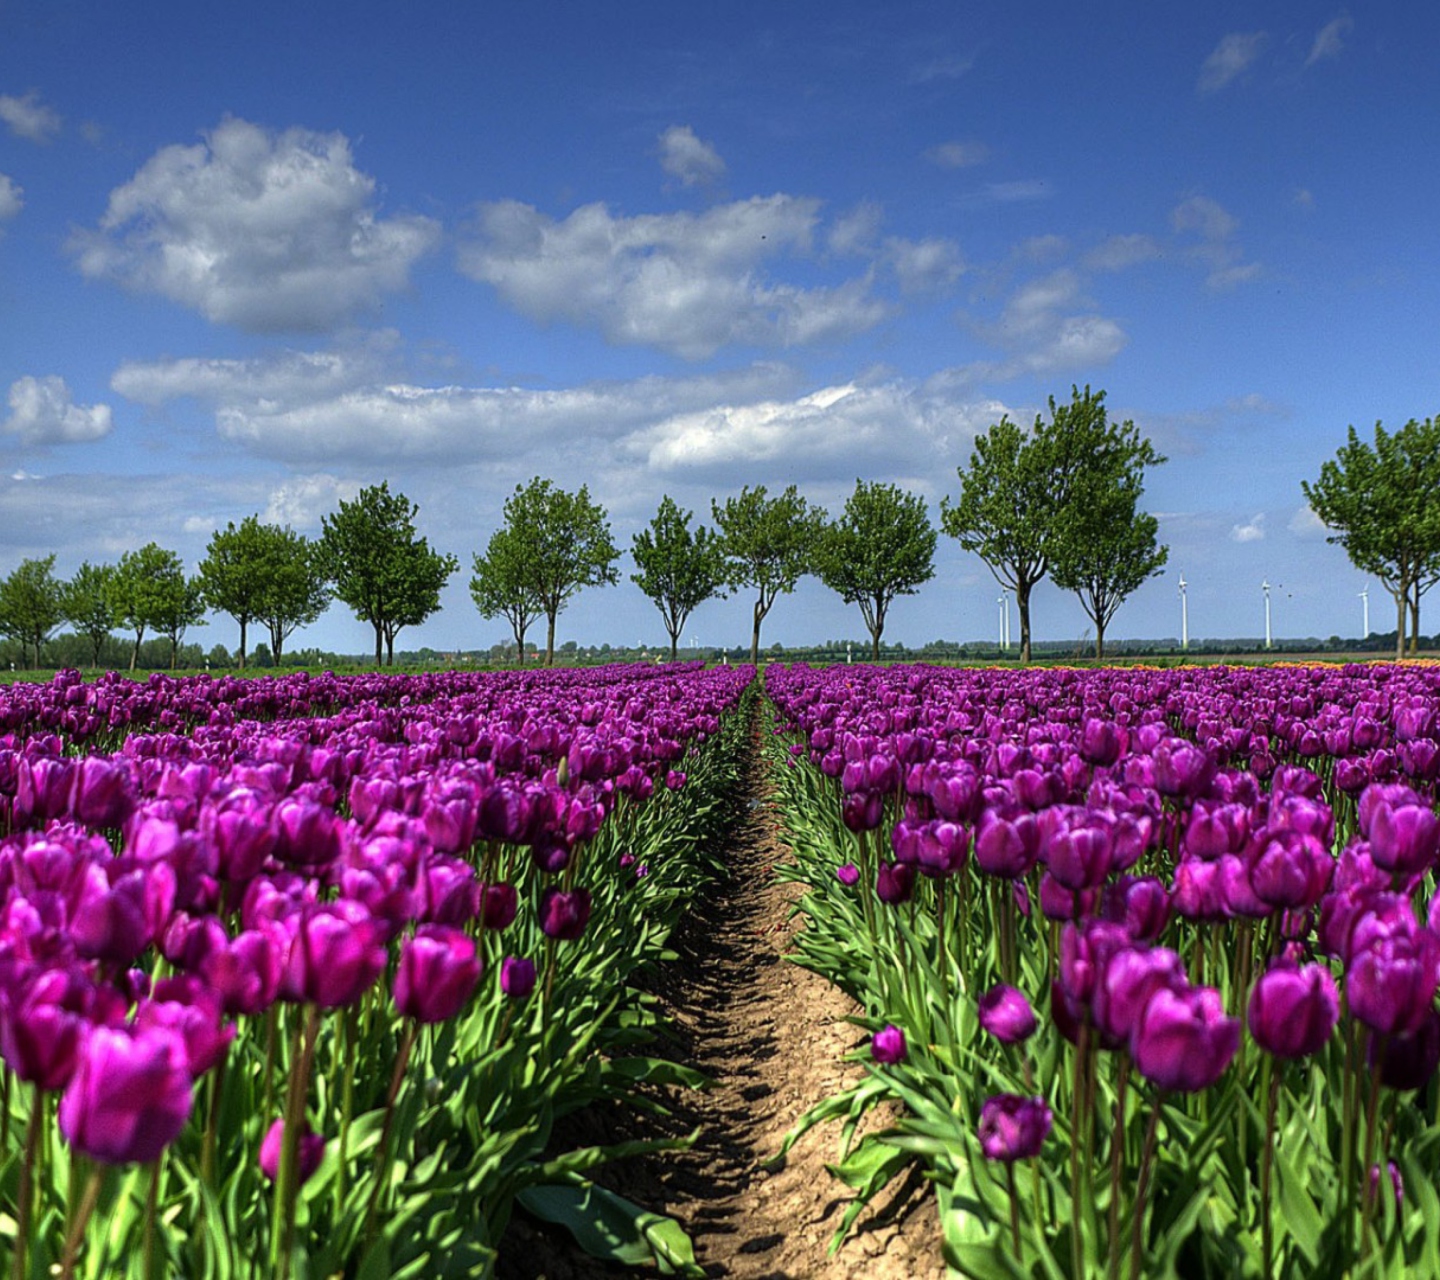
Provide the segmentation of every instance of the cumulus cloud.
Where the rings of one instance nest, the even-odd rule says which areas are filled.
[[[1243,253],[1233,239],[1239,222],[1215,200],[1202,195],[1191,195],[1172,210],[1170,218],[1172,229],[1183,238],[1194,238],[1187,254],[1190,258],[1208,268],[1206,286],[1215,291],[1224,291],[1258,278],[1264,270],[1258,262],[1243,262]]]
[[[809,254],[818,223],[818,201],[781,194],[728,203],[699,214],[681,213],[627,217],[613,215],[603,203],[584,206],[558,221],[517,200],[484,204],[459,255],[459,268],[473,279],[493,286],[507,303],[537,322],[564,321],[597,329],[614,345],[653,345],[686,358],[704,358],[728,343],[788,347],[850,336],[873,326],[889,313],[886,304],[872,295],[868,275],[830,287],[805,288],[767,279],[761,267],[779,256]]]
[[[1353,21],[1348,14],[1343,13],[1322,27],[1316,35],[1305,65],[1310,66],[1320,61],[1338,58],[1344,46],[1344,40],[1353,26]]]
[[[1009,361],[975,367],[975,374],[993,377],[1012,377],[1027,373],[1038,374],[1103,365],[1115,357],[1124,346],[1128,338],[1118,323],[1093,311],[1091,302],[1083,296],[1081,275],[1071,268],[1063,268],[1023,284],[1007,301],[998,320],[991,322],[971,321],[972,330],[984,340],[1011,353]]]
[[[712,145],[698,138],[691,127],[676,125],[666,129],[659,137],[660,161],[663,170],[686,186],[707,185],[717,182],[723,177],[727,166]]]
[[[0,224],[17,216],[23,207],[23,189],[5,174],[0,174]]]
[[[981,164],[988,160],[990,153],[988,146],[982,142],[971,140],[962,141],[958,140],[940,144],[928,150],[925,155],[928,160],[939,167],[947,169],[959,169]]]
[[[320,528],[322,517],[335,511],[341,501],[351,501],[359,494],[362,485],[327,473],[314,473],[292,477],[272,490],[261,518],[263,523],[286,526],[302,531]]]
[[[1240,543],[1246,543],[1264,540],[1266,518],[1265,513],[1261,512],[1254,515],[1249,521],[1233,525],[1230,532],[1230,538],[1234,541]]]
[[[1288,530],[1296,536],[1305,539],[1320,539],[1326,537],[1330,532],[1329,528],[1307,503],[1297,508],[1292,515],[1288,523]]]
[[[1266,32],[1234,33],[1225,35],[1202,65],[1197,87],[1201,93],[1214,93],[1226,87],[1251,66],[1259,55],[1266,41]]]
[[[1158,258],[1162,251],[1160,245],[1153,237],[1143,234],[1122,234],[1110,237],[1088,253],[1085,258],[1085,265],[1096,271],[1117,271]]]
[[[106,436],[112,429],[111,408],[106,405],[81,406],[74,403],[71,392],[63,378],[52,375],[41,378],[25,376],[12,383],[8,393],[9,416],[0,428],[6,434],[14,436],[26,445],[44,445],[91,442]]]
[[[894,272],[902,291],[907,294],[919,294],[940,291],[953,284],[966,269],[959,247],[952,241],[938,236],[918,241],[890,237],[885,243],[883,262]]]
[[[112,374],[110,389],[130,400],[153,407],[186,397],[222,404],[247,403],[287,405],[327,398],[374,380],[385,365],[380,353],[371,348],[357,351],[286,352],[254,359],[185,358],[148,362],[125,362]]]
[[[378,217],[374,205],[376,182],[354,166],[348,140],[339,133],[321,134],[294,127],[277,134],[245,121],[229,117],[195,146],[166,146],[149,159],[129,182],[111,192],[106,213],[96,229],[77,233],[70,244],[81,273],[138,291],[160,294],[217,322],[253,331],[322,330],[378,306],[384,295],[405,287],[413,263],[438,242],[439,225],[420,216]]]
[[[0,95],[0,121],[4,122],[13,135],[40,144],[46,144],[58,134],[62,126],[62,119],[58,113],[41,102],[37,91],[31,90],[22,96]]]

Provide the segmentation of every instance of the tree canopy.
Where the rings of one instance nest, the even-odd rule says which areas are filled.
[[[511,626],[517,648],[517,661],[523,666],[525,659],[525,638],[530,625],[545,612],[531,578],[523,539],[507,526],[495,531],[488,542],[484,555],[476,554],[473,559],[473,573],[470,585],[471,595],[481,616],[485,618],[504,617]]]
[[[1049,397],[1049,422],[1038,414],[1029,433],[1005,417],[976,440],[969,467],[959,469],[961,492],[957,502],[942,501],[942,528],[985,562],[999,583],[1014,590],[1020,619],[1021,661],[1029,661],[1031,648],[1030,597],[1033,588],[1048,575],[1056,553],[1067,554],[1067,529],[1078,528],[1081,520],[1071,509],[1071,502],[1093,501],[1110,493],[1132,470],[1162,461],[1131,423],[1109,423],[1104,405],[1105,392],[1074,387],[1068,405]]]
[[[56,557],[52,555],[39,559],[24,559],[0,584],[0,632],[20,642],[23,656],[28,648],[33,653],[35,666],[39,667],[41,646],[64,617],[62,605],[63,585],[54,577],[53,570]]]
[[[518,600],[528,591],[547,619],[546,666],[553,663],[556,618],[570,600],[584,587],[611,585],[619,580],[614,564],[620,554],[613,542],[605,509],[591,499],[585,484],[575,493],[564,491],[547,479],[536,477],[526,486],[518,486],[504,504],[503,553],[515,573],[509,583],[511,599]],[[477,576],[485,579],[477,565]]]
[[[719,594],[724,581],[725,563],[722,539],[703,525],[691,531],[692,512],[684,511],[666,494],[649,526],[632,536],[632,553],[638,572],[630,576],[661,613],[670,641],[670,659],[676,659],[680,635],[693,609]]]
[[[112,586],[116,572],[115,565],[91,565],[88,561],[82,563],[68,582],[64,584],[61,596],[62,617],[89,642],[92,650],[92,666],[99,667],[104,644],[117,624],[117,617],[112,602]]]
[[[897,595],[914,595],[920,585],[934,577],[933,559],[937,541],[923,498],[887,484],[858,481],[840,516],[826,527],[815,549],[815,569],[825,586],[839,593],[846,604],[858,604],[872,641],[872,655],[877,661],[888,609]]]
[[[1440,461],[1440,419],[1411,420],[1391,434],[1377,421],[1373,445],[1362,440],[1353,426],[1348,428],[1347,441],[1334,458],[1324,463],[1316,482],[1300,484],[1312,511],[1331,529],[1327,541],[1343,546],[1355,567],[1378,578],[1395,601],[1397,609],[1397,660],[1404,657],[1407,606],[1410,612],[1412,647],[1418,644],[1420,598],[1440,577]]]
[[[203,616],[203,602],[197,583],[186,578],[182,561],[176,553],[151,542],[137,550],[124,553],[110,582],[110,601],[117,623],[135,634],[129,669],[135,669],[145,632],[150,629],[172,640],[172,663],[185,629]]]
[[[712,513],[722,537],[725,555],[724,582],[733,589],[752,588],[757,592],[752,612],[753,620],[751,662],[758,662],[761,625],[779,595],[792,593],[801,577],[813,571],[815,547],[821,537],[826,517],[823,509],[809,505],[792,484],[778,497],[769,499],[765,486],[744,487],[740,495],[729,497],[723,506],[712,499]]]
[[[426,539],[417,535],[414,522],[419,507],[384,483],[363,489],[352,502],[341,501],[337,512],[323,518],[318,563],[327,580],[334,582],[334,594],[374,629],[376,664],[393,663],[395,637],[404,626],[417,625],[440,608],[439,594],[458,566],[456,558],[433,551]]]

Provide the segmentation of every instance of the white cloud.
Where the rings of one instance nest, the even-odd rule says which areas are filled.
[[[907,294],[927,293],[942,290],[955,282],[965,270],[964,260],[957,245],[952,241],[938,236],[918,241],[890,237],[885,243],[884,261],[894,272],[903,292]]]
[[[1085,257],[1085,265],[1095,270],[1113,271],[1122,270],[1160,257],[1162,252],[1160,245],[1153,237],[1143,234],[1123,234],[1112,236],[1090,251]]]
[[[873,201],[864,201],[847,213],[842,215],[833,222],[827,240],[828,247],[832,253],[843,256],[870,256],[875,252],[879,230],[883,217],[881,206]]]
[[[32,90],[22,96],[0,95],[0,121],[4,122],[13,135],[40,144],[48,143],[62,128],[62,119],[56,111],[40,102],[38,91]]]
[[[989,159],[990,152],[988,146],[982,142],[971,140],[961,141],[957,140],[940,144],[928,150],[925,154],[927,159],[941,168],[954,169],[970,167],[983,163]]]
[[[327,398],[377,380],[386,364],[382,353],[373,347],[357,351],[285,352],[274,356],[244,360],[216,358],[187,358],[148,362],[124,362],[111,377],[111,390],[141,404],[156,406],[185,397],[217,403],[253,403],[287,405]]]
[[[0,174],[0,222],[4,222],[18,215],[24,204],[22,188],[5,174]]]
[[[1266,34],[1262,32],[1227,34],[1203,63],[1197,87],[1201,93],[1214,93],[1227,86],[1251,66],[1260,53],[1266,41]]]
[[[1348,14],[1342,13],[1323,27],[1316,35],[1305,65],[1310,66],[1322,60],[1337,58],[1343,49],[1344,39],[1353,27],[1353,21]]]
[[[91,442],[106,436],[113,426],[110,407],[103,404],[88,406],[76,405],[63,378],[52,375],[41,378],[25,376],[12,383],[8,396],[10,415],[0,427],[0,431],[17,437],[26,445],[44,445]]]
[[[1238,225],[1236,219],[1214,200],[1204,196],[1196,195],[1187,198],[1173,209],[1170,216],[1172,228],[1178,232],[1194,232],[1204,239],[1213,241],[1224,240],[1234,233]]]
[[[1233,541],[1240,543],[1246,543],[1263,540],[1265,536],[1265,527],[1266,517],[1264,512],[1257,513],[1247,522],[1233,525],[1230,532],[1230,536]]]
[[[676,125],[666,129],[659,137],[661,165],[665,172],[680,181],[684,186],[707,185],[717,182],[723,177],[726,169],[724,162],[712,145],[698,138],[691,127]]]
[[[962,196],[958,202],[964,208],[976,208],[999,204],[1022,203],[1050,198],[1054,193],[1049,183],[1043,179],[990,182],[978,190]]]
[[[113,190],[98,229],[75,234],[71,246],[83,275],[162,295],[215,321],[252,331],[321,330],[376,307],[384,295],[405,287],[412,264],[438,241],[439,225],[424,216],[378,217],[374,209],[375,181],[354,167],[347,139],[339,133],[321,134],[294,127],[276,135],[241,119],[229,118],[194,146],[167,146],[152,156],[129,182]]]
[[[1330,532],[1329,528],[1307,503],[1297,508],[1288,522],[1288,528],[1291,533],[1303,539],[1317,539],[1326,537]]]
[[[357,482],[341,479],[326,472],[295,476],[272,490],[261,518],[263,523],[287,526],[300,531],[319,529],[322,517],[336,510],[341,501],[352,501],[363,487]]]
[[[869,277],[853,279],[834,287],[805,288],[766,280],[761,265],[785,254],[808,255],[818,221],[818,201],[780,194],[734,202],[697,214],[615,216],[602,203],[583,206],[559,222],[525,204],[509,200],[481,206],[470,240],[460,248],[459,268],[475,280],[492,285],[510,305],[537,322],[564,321],[597,328],[611,343],[651,345],[690,358],[702,358],[731,343],[786,347],[846,337],[874,326],[889,312],[885,304],[871,295]]]
[[[1085,309],[1093,306],[1082,294],[1082,278],[1073,269],[1063,268],[1024,284],[1008,299],[997,322],[970,321],[977,336],[1012,353],[1008,361],[974,367],[974,375],[1001,378],[1087,368],[1109,363],[1127,343],[1127,335],[1116,321]]]
[[[973,69],[976,60],[974,55],[950,55],[936,58],[915,68],[910,77],[913,83],[927,83],[938,80],[958,79]]]
[[[1193,195],[1184,200],[1171,211],[1171,228],[1180,236],[1195,236],[1200,242],[1191,246],[1189,256],[1209,269],[1205,284],[1212,290],[1223,291],[1254,280],[1263,273],[1263,267],[1257,262],[1242,262],[1243,255],[1233,238],[1239,224],[1237,220],[1217,202],[1203,195]]]

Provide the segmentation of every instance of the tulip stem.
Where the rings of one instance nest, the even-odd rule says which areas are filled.
[[[213,1189],[214,1160],[221,1105],[229,1054],[227,1049],[220,1058],[208,1082],[210,1094],[206,1129],[202,1139],[201,1180]],[[262,1115],[269,1115],[266,1110]]]
[[[20,1181],[17,1195],[16,1234],[12,1274],[15,1280],[22,1280],[26,1273],[26,1259],[35,1167],[38,1158],[44,1114],[43,1095],[38,1083],[33,1090],[31,1115],[27,1127],[24,1152],[20,1170]]]
[[[1119,1203],[1121,1176],[1123,1171],[1126,1123],[1125,1119],[1129,1074],[1129,1056],[1122,1051],[1118,1057],[1118,1081],[1115,1110],[1115,1118],[1111,1138],[1111,1154],[1108,1246],[1110,1254],[1112,1280],[1119,1280],[1121,1252],[1119,1245]]]
[[[298,1189],[298,1154],[300,1137],[305,1121],[306,1097],[318,1036],[320,1011],[318,1006],[312,1004],[297,1022],[291,1060],[292,1071],[284,1124],[279,1165],[275,1184],[274,1217],[272,1225],[271,1262],[276,1280],[288,1280],[294,1231],[295,1205]]]
[[[1143,1254],[1143,1227],[1151,1164],[1153,1159],[1163,1098],[1162,1094],[1157,1094],[1148,1125],[1137,1184],[1131,1246],[1131,1280],[1140,1280]]]
[[[1014,1162],[1007,1160],[1005,1164],[1008,1186],[1011,1234],[1014,1259],[1018,1264],[1021,1260],[1021,1247],[1018,1202],[1015,1183]]]
[[[1371,1246],[1371,1231],[1373,1210],[1378,1197],[1371,1182],[1371,1171],[1374,1166],[1378,1132],[1378,1111],[1381,1086],[1380,1071],[1376,1070],[1373,1076],[1366,1114],[1366,1141],[1361,1184],[1362,1207],[1360,1248],[1362,1257],[1368,1257]],[[1384,1061],[1385,1039],[1382,1035],[1378,1044],[1377,1061]]]
[[[389,1167],[388,1150],[396,1102],[416,1039],[419,1025],[413,1020],[407,1020],[405,1034],[398,1052],[386,1102],[386,1112],[377,1148],[375,1184],[368,1204],[363,1235],[368,1241],[371,1235],[375,1218],[388,1178]]]
[[[158,1207],[160,1176],[163,1154],[152,1163],[147,1197],[143,1241],[143,1256],[142,1273],[146,1280],[156,1280],[155,1257],[156,1223]]]
[[[73,1221],[65,1243],[60,1272],[62,1280],[73,1280],[79,1253],[89,1222],[98,1201],[104,1174],[104,1168],[98,1165],[92,1171],[86,1184],[82,1199]]]
[[[1272,1063],[1271,1055],[1267,1053],[1262,1060],[1262,1090],[1266,1095],[1265,1139],[1261,1154],[1260,1182],[1263,1271],[1264,1280],[1270,1280],[1273,1275],[1273,1228],[1271,1206],[1271,1186],[1277,1109],[1282,1070]]]

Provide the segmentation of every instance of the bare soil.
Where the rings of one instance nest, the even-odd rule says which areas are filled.
[[[593,1110],[567,1125],[561,1146],[702,1131],[693,1148],[618,1162],[596,1173],[596,1180],[647,1208],[671,1215],[688,1230],[707,1276],[758,1280],[941,1280],[940,1235],[933,1194],[918,1173],[894,1183],[875,1200],[834,1257],[827,1249],[847,1205],[847,1188],[824,1167],[839,1157],[839,1124],[813,1128],[776,1168],[775,1156],[786,1134],[805,1111],[862,1075],[861,1067],[841,1060],[866,1037],[844,1019],[855,1010],[843,992],[784,958],[794,932],[804,925],[791,912],[803,889],[775,878],[775,865],[788,858],[770,805],[758,745],[751,751],[732,826],[724,876],[694,908],[673,939],[682,959],[655,977],[652,987],[670,1019],[670,1030],[657,1052],[705,1072],[716,1084],[705,1092],[671,1090],[662,1099],[675,1113],[662,1119],[619,1107]],[[620,1274],[578,1251],[565,1233],[529,1218],[519,1209],[501,1245],[500,1280],[598,1280]]]

